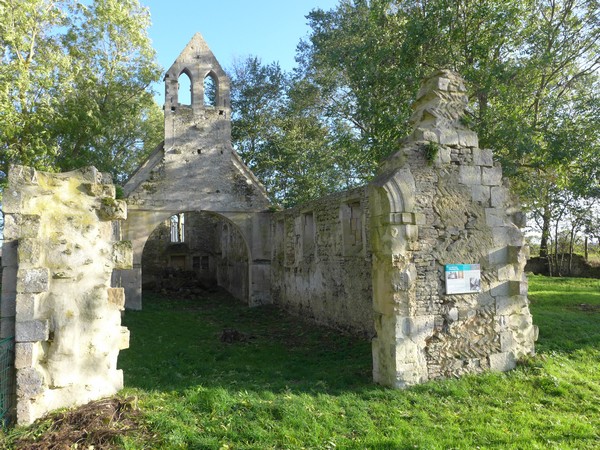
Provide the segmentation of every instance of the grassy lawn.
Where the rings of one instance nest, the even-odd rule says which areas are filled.
[[[144,298],[144,312],[127,312],[123,322],[131,330],[131,347],[120,355],[120,366],[125,372],[125,396],[136,396],[146,433],[121,437],[121,448],[222,449],[337,449],[559,448],[587,449],[600,448],[600,280],[578,279],[553,279],[531,276],[530,297],[534,321],[540,328],[538,354],[509,373],[481,375],[430,383],[401,391],[382,388],[372,384],[370,344],[292,318],[272,307],[246,308],[224,294],[204,300],[169,300],[151,295]],[[223,329],[236,329],[242,338],[229,343],[220,341]],[[32,432],[30,428],[13,430],[1,439],[7,446],[16,436]]]

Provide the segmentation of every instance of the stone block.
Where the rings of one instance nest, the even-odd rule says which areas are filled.
[[[481,185],[481,168],[478,166],[459,166],[459,182],[466,185]]]
[[[458,145],[462,147],[466,147],[477,148],[478,146],[478,137],[476,133],[469,130],[464,130],[460,129],[462,130],[458,130]]]
[[[438,165],[442,165],[449,164],[451,161],[451,149],[448,147],[440,147],[439,151],[438,152],[438,162],[437,160]]]
[[[23,195],[20,191],[9,185],[4,191],[2,199],[2,207],[4,214],[16,214],[20,213],[22,209],[23,199]],[[9,238],[13,238],[16,236],[10,234],[6,236]]]
[[[2,256],[1,261],[3,267],[16,267],[18,264],[17,256],[18,248],[18,240],[5,240],[2,246]]]
[[[118,241],[113,244],[112,251],[112,258],[114,265],[114,269],[124,270],[125,269],[131,269],[133,265],[133,250],[132,245],[130,241]]]
[[[421,213],[414,213],[415,221],[414,223],[417,225],[424,225],[426,222],[426,218],[425,214]]]
[[[16,296],[15,292],[10,294],[4,295],[0,298],[0,317],[15,317],[16,313]]]
[[[125,307],[125,293],[124,288],[108,288],[108,300],[109,304],[114,305],[118,309],[122,311]]]
[[[15,342],[30,342],[47,341],[49,337],[49,322],[46,320],[30,320],[32,321],[17,322],[15,328]]]
[[[501,185],[502,181],[502,169],[500,165],[492,167],[482,167],[482,173],[481,184],[489,186],[497,186]]]
[[[100,219],[105,221],[114,220],[125,220],[127,217],[127,203],[123,200],[117,200],[111,197],[104,197],[100,199],[100,205],[97,211],[97,214]]]
[[[488,149],[473,148],[473,164],[481,166],[492,167],[494,162],[493,159],[493,155],[492,150]]]
[[[417,128],[412,132],[411,140],[416,141],[426,141],[430,142],[439,143],[440,140],[438,135],[434,131],[429,129]]]
[[[17,425],[28,425],[34,422],[35,418],[32,408],[31,401],[28,399],[19,399],[16,406],[17,418]]]
[[[435,319],[433,315],[425,315],[421,316],[413,317],[409,319],[409,328],[408,332],[411,340],[418,344],[422,343],[433,334]]]
[[[500,334],[500,338],[501,348],[502,352],[510,352],[514,349],[515,343],[513,336],[513,333],[510,331],[505,331],[501,333]]]
[[[18,248],[18,261],[20,268],[31,267],[38,266],[42,256],[42,249],[39,241],[35,239],[29,238],[19,240]]]
[[[414,224],[414,215],[411,213],[401,213],[401,223],[406,224]]]
[[[478,185],[472,185],[472,200],[486,206],[490,203],[490,187],[486,186]]]
[[[11,165],[9,169],[8,177],[9,185],[12,185],[14,187],[18,186],[37,185],[38,183],[38,178],[36,170],[32,167],[20,165]]]
[[[456,129],[452,128],[443,128],[436,130],[439,135],[439,142],[441,145],[452,146],[456,146],[460,145],[459,138],[459,134]]]
[[[523,246],[511,246],[507,247],[508,252],[508,256],[507,261],[514,264],[518,264],[522,265],[526,263],[527,259],[529,259],[530,255],[530,250],[528,244]]]
[[[502,352],[489,355],[488,359],[491,371],[502,372],[514,369],[516,366],[516,360],[512,352]]]
[[[46,268],[35,268],[33,269],[23,269],[19,270],[17,280],[17,291],[24,293],[39,293],[48,291],[49,285],[49,270]]]
[[[18,370],[16,379],[17,383],[17,394],[19,398],[19,403],[24,399],[32,399],[43,393],[45,384],[43,375],[37,370],[33,368],[27,368]]]
[[[40,299],[40,294],[17,294],[16,307],[16,319],[21,322],[29,321],[35,319]]]
[[[130,332],[127,327],[121,327],[120,329],[119,350],[122,350],[130,348],[129,347],[130,336]]]
[[[17,342],[15,345],[15,367],[18,371],[20,369],[33,368],[37,360],[39,345],[38,343],[28,342],[21,343]]]
[[[503,281],[493,286],[492,287],[490,291],[491,295],[497,298],[498,297],[510,297],[510,282],[508,281]]]
[[[492,250],[488,253],[488,259],[489,263],[493,266],[502,265],[513,261],[509,260],[508,246],[503,247]]]
[[[498,267],[498,280],[501,281],[507,281],[514,280],[517,275],[517,271],[516,266],[511,264],[507,264],[502,266]]]
[[[39,232],[41,218],[39,215],[17,214],[6,214],[5,216],[4,233],[5,239],[36,238]]]
[[[490,227],[494,228],[495,227],[503,227],[506,223],[505,217],[506,219],[505,213],[502,209],[498,208],[485,208],[486,224]]]
[[[493,228],[492,233],[493,237],[494,245],[501,246],[524,246],[524,240],[523,235],[519,229],[513,225],[509,225],[503,226],[498,226]]]
[[[92,196],[101,197],[107,197],[114,198],[116,194],[116,189],[114,185],[110,184],[87,183],[83,183],[81,186],[83,191],[88,195]]]
[[[514,296],[527,296],[528,292],[528,283],[525,279],[525,281],[509,281],[509,295]]]
[[[521,314],[524,308],[528,306],[527,296],[513,296],[509,297],[496,297],[496,315],[509,316],[513,314]]]
[[[418,226],[409,224],[404,226],[404,231],[405,231],[404,235],[407,241],[416,241],[418,238],[418,231],[419,227]]]
[[[495,208],[503,208],[506,203],[508,199],[509,195],[508,189],[502,186],[492,186],[491,189],[491,206]]]

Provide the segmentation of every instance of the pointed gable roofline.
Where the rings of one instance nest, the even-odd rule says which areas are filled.
[[[217,98],[215,107],[230,108],[230,82],[225,72],[199,32],[197,32],[176,59],[165,75],[165,106],[169,108],[179,104],[178,95],[178,78],[184,73],[190,78],[192,90],[192,104],[203,105],[204,101],[204,80],[208,75],[215,81]]]

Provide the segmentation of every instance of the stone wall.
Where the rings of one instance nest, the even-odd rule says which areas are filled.
[[[273,239],[271,265],[272,294],[274,302],[293,313],[323,324],[370,338],[374,334],[372,307],[370,232],[369,234],[369,212],[367,191],[365,187],[331,195],[295,208],[276,213],[273,218],[272,233]]]
[[[460,77],[451,72],[441,71],[425,82],[419,92],[412,119],[415,131],[403,144],[401,149],[382,165],[379,176],[370,184],[370,196],[373,242],[373,279],[377,337],[373,340],[374,379],[383,384],[401,387],[441,377],[450,377],[487,370],[509,370],[520,356],[533,353],[537,332],[528,309],[527,284],[524,269],[528,251],[519,227],[524,225],[524,218],[511,197],[500,166],[493,159],[492,151],[478,148],[477,135],[464,126],[462,118],[467,101],[466,90]],[[452,264],[479,264],[481,271],[480,292],[447,295],[445,283],[445,266]]]
[[[92,167],[64,174],[51,174],[16,165],[9,172],[9,183],[3,198],[5,221],[3,257],[4,271],[2,290],[2,337],[15,335],[17,407],[17,423],[26,424],[54,409],[82,403],[115,393],[123,387],[123,373],[116,368],[119,351],[128,347],[129,331],[120,325],[124,301],[123,289],[109,287],[113,268],[131,268],[131,243],[115,240],[113,222],[126,218],[126,204],[115,199],[115,189],[108,178]]]
[[[165,141],[142,165],[124,186],[129,212],[128,218],[123,225],[123,236],[132,241],[134,252],[134,269],[118,273],[116,283],[127,288],[127,309],[141,309],[142,252],[147,239],[156,227],[173,215],[186,211],[209,212],[224,217],[236,226],[248,251],[248,269],[244,288],[248,295],[240,291],[236,295],[245,296],[251,306],[271,302],[269,281],[270,227],[269,201],[264,187],[240,159],[231,146],[231,113],[229,79],[200,34],[196,34],[177,58],[165,75]],[[190,78],[193,96],[191,106],[179,103],[179,79],[182,75]],[[209,76],[216,86],[214,104],[204,103],[204,79]],[[241,266],[234,270],[230,264],[220,273],[233,277],[242,276]],[[229,283],[233,290],[235,284]]]

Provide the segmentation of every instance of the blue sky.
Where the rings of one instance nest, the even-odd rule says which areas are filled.
[[[314,8],[329,10],[338,4],[337,0],[154,0],[140,0],[140,3],[149,8],[152,20],[152,26],[149,31],[159,62],[166,71],[196,32],[200,32],[223,67],[228,68],[235,58],[243,58],[249,55],[259,56],[264,63],[279,62],[283,70],[291,70],[295,64],[294,58],[296,47],[301,38],[306,36],[309,30],[305,16]],[[157,102],[163,103],[163,86],[157,86]]]

